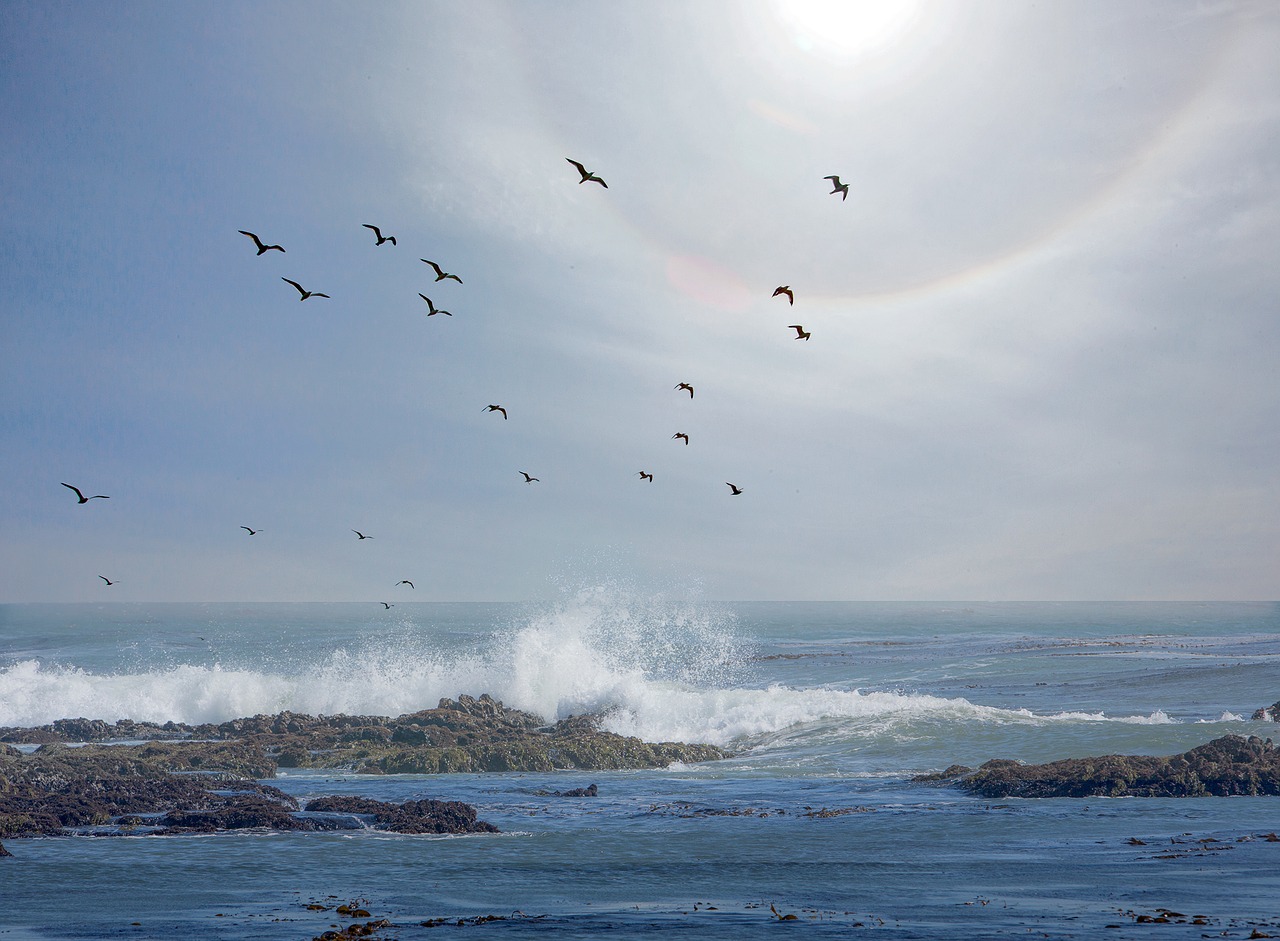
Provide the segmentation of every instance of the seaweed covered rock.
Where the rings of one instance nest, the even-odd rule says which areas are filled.
[[[333,796],[311,799],[306,806],[307,813],[349,814],[370,818],[375,829],[414,834],[445,834],[498,832],[497,828],[477,818],[477,810],[470,805],[455,801],[443,801],[428,799],[407,801],[399,805],[368,798],[352,796]]]
[[[916,782],[948,783],[987,798],[1022,797],[1179,797],[1280,795],[1280,753],[1269,739],[1227,735],[1180,754],[1169,756],[1136,756],[1116,755],[1062,760],[1030,766],[1006,759],[993,759],[974,770],[957,765],[940,774],[918,776]]]
[[[1251,718],[1258,721],[1267,721],[1280,722],[1280,700],[1269,707],[1261,707],[1254,711]]]
[[[38,729],[0,730],[0,740],[44,744],[45,749],[67,741],[146,740],[151,732],[157,738],[145,747],[159,750],[197,744],[162,741],[179,736],[206,741],[243,744],[262,756],[259,765],[237,764],[228,768],[245,777],[271,777],[275,767],[349,768],[366,774],[506,771],[617,770],[662,767],[675,762],[703,762],[727,757],[725,752],[709,744],[651,743],[602,730],[597,716],[572,716],[547,727],[540,717],[507,706],[487,695],[441,699],[437,707],[391,718],[371,716],[313,716],[289,712],[240,718],[221,723],[192,726],[166,722],[163,726],[123,720],[114,724],[88,719],[63,720]],[[189,767],[175,770],[201,770],[202,751],[192,750]]]

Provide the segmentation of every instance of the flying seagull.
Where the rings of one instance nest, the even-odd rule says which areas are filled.
[[[812,333],[805,330],[802,325],[788,325],[788,329],[795,329],[797,332],[795,339],[799,340],[802,339],[808,341]]]
[[[481,411],[487,411],[492,412],[497,411],[502,413],[504,420],[506,420],[508,416],[505,408],[499,405],[490,405]]]
[[[256,535],[260,530],[254,530],[247,526],[241,525],[239,528],[246,530],[250,536]]]
[[[396,587],[403,584],[408,585],[412,589],[416,588],[415,587],[413,582],[408,580],[402,580],[396,583]]]
[[[580,184],[590,181],[599,183],[602,187],[607,188],[607,183],[601,178],[585,168],[584,165],[570,158],[566,158],[578,171],[581,175]]]
[[[362,224],[362,226],[373,231],[377,239],[376,245],[379,246],[385,242],[389,242],[393,245],[397,244],[395,236],[383,236],[379,228],[376,226],[368,224]]]
[[[526,483],[538,482],[541,479],[533,477],[526,472],[520,471],[524,478]]]
[[[683,439],[684,444],[687,446],[689,443],[689,437],[687,433],[679,432],[673,435],[673,439]]]
[[[105,499],[110,498],[106,495],[95,495],[87,498],[77,487],[63,482],[61,485],[70,489],[77,495],[79,504],[84,504],[92,499],[101,498]]]
[[[351,531],[356,534],[359,538],[359,540],[363,540],[373,538],[373,537],[364,534],[355,530]]]
[[[640,478],[652,482],[653,480],[653,474],[642,470],[639,473]]]
[[[116,583],[104,576],[99,575],[98,577],[102,579],[106,584],[107,586],[111,586]]]
[[[688,391],[691,399],[694,397],[694,389],[692,385],[686,382],[681,382],[674,388],[677,390],[683,390]]]
[[[726,482],[727,486],[729,486],[731,490],[731,495],[739,495],[743,492],[741,488],[730,482]]]
[[[429,265],[435,270],[437,276],[435,280],[440,281],[446,279],[452,279],[461,284],[462,280],[455,274],[444,272],[438,264],[433,261],[425,259],[419,260]]]
[[[772,296],[777,297],[775,296],[783,295],[787,296],[790,304],[794,306],[794,295],[790,287],[791,286],[783,285],[775,289]]]
[[[429,306],[429,312],[427,316],[433,316],[437,314],[443,314],[447,316],[452,316],[451,312],[441,309],[436,308],[431,299],[423,294],[419,293],[418,296],[422,298]]]
[[[330,296],[324,293],[305,290],[300,284],[287,278],[281,278],[285,281],[297,289],[300,294],[300,301],[304,301],[311,297],[318,297],[329,298]]]
[[[244,235],[252,239],[257,248],[257,255],[260,255],[270,250],[277,250],[283,253],[285,250],[281,245],[265,245],[256,234],[243,230],[238,230],[240,234]]]
[[[393,606],[392,604],[385,602],[379,602],[384,605],[384,610],[389,610],[389,608]]]
[[[832,182],[833,188],[829,195],[833,195],[838,192],[842,194],[842,201],[847,199],[849,184],[841,182],[839,176],[835,175],[830,175],[823,178]]]

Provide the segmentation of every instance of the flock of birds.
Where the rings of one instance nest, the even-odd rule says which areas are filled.
[[[606,189],[608,185],[604,179],[576,160],[565,158],[580,174],[579,184],[593,182]],[[266,244],[256,233],[246,230],[238,230],[240,234],[252,240],[258,257],[270,251],[287,252],[281,244]],[[436,284],[449,279],[462,285],[462,279],[458,275],[444,270],[437,262],[422,257],[421,261],[434,271]],[[300,302],[314,298],[332,299],[328,293],[309,290],[296,281],[281,277],[298,292]],[[370,230],[376,238],[375,247],[388,243],[393,246],[398,245],[395,235],[384,235],[378,226],[366,223],[361,226]],[[833,187],[829,195],[841,194],[842,202],[848,198],[849,184],[843,183],[838,175],[829,175],[823,178],[831,182]],[[62,481],[63,486],[75,493],[79,506],[95,499],[109,499],[108,495],[98,494],[87,496],[76,486]],[[453,316],[451,312],[437,307],[431,298],[419,291],[418,296],[428,305],[427,317],[438,315]],[[789,306],[795,306],[795,295],[790,285],[779,285],[773,292],[773,297],[786,297]],[[812,334],[800,324],[792,324],[787,327],[796,331],[795,339],[808,341]],[[506,407],[496,404],[488,404],[481,411],[500,413],[505,421],[509,418]],[[688,382],[682,381],[672,388],[677,391],[688,393],[690,400],[694,398],[694,386]],[[734,483],[726,481],[731,496],[741,495],[745,490]],[[677,431],[671,439],[682,441],[685,446],[689,445],[689,434]],[[518,471],[527,485],[541,480],[525,471]],[[641,469],[637,474],[642,481],[653,482],[654,474]],[[352,529],[359,541],[373,539],[371,535]],[[263,530],[241,525],[249,536],[255,536]],[[402,579],[395,586],[407,585],[411,589],[416,588],[412,580]],[[99,575],[108,587],[118,584],[116,580]],[[393,607],[392,603],[380,602],[386,611]]]

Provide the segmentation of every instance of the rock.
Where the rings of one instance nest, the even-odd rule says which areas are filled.
[[[0,741],[32,743],[55,749],[62,743],[76,741],[145,740],[148,748],[173,750],[167,760],[176,761],[184,748],[190,749],[187,765],[170,770],[205,770],[216,758],[204,750],[211,742],[253,749],[256,759],[231,760],[230,752],[216,759],[228,771],[243,777],[271,777],[276,767],[344,768],[370,774],[505,771],[616,770],[663,767],[674,762],[700,762],[725,758],[728,753],[707,744],[651,743],[602,731],[599,716],[572,716],[547,727],[539,717],[507,706],[487,695],[441,699],[438,707],[391,718],[371,716],[312,716],[289,712],[240,718],[221,723],[192,726],[176,723],[160,725],[122,720],[113,725],[90,719],[62,720],[38,729],[0,729]],[[175,742],[176,737],[203,741]]]
[[[0,843],[0,858],[7,857],[11,857],[14,855],[5,848],[2,843]]]
[[[375,829],[412,834],[427,834],[499,832],[497,828],[483,821],[478,821],[476,808],[462,802],[427,800],[408,801],[399,805],[367,798],[351,796],[333,796],[313,799],[306,804],[307,813],[341,813],[373,817]]]
[[[1163,757],[1114,755],[1057,761],[1038,765],[1025,765],[1004,758],[987,761],[974,772],[957,765],[940,774],[918,776],[916,782],[945,782],[984,797],[1097,797],[1101,796],[1174,797],[1280,795],[1280,754],[1269,739],[1226,735],[1181,754]]]
[[[1269,721],[1280,722],[1280,700],[1269,707],[1262,707],[1254,711],[1251,717],[1252,720],[1259,721]]]
[[[574,789],[562,792],[554,792],[554,796],[563,797],[571,797],[576,798],[589,797],[593,798],[598,796],[598,786],[594,783],[585,788]]]

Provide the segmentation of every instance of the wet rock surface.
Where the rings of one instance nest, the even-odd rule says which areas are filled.
[[[1006,759],[992,759],[975,770],[954,764],[942,773],[918,776],[913,781],[952,785],[982,797],[1179,797],[1280,795],[1280,753],[1269,739],[1228,735],[1174,756],[1137,756],[1115,755],[1063,760],[1030,766]]]
[[[0,743],[24,744],[74,742],[189,740],[232,741],[256,747],[279,767],[347,768],[360,773],[433,773],[501,771],[624,770],[663,767],[674,762],[701,762],[727,757],[724,751],[708,744],[651,743],[601,730],[597,716],[573,716],[546,727],[540,718],[484,696],[441,700],[436,708],[391,718],[374,716],[313,716],[288,712],[237,719],[218,724],[142,723],[124,720],[114,723],[84,719],[66,719],[33,729],[0,728]]]
[[[546,728],[538,717],[510,708],[487,696],[441,700],[437,708],[391,718],[365,716],[311,716],[287,712],[203,725],[66,719],[35,729],[0,729],[0,838],[43,836],[79,832],[203,833],[246,828],[305,831],[363,827],[422,834],[495,832],[469,804],[421,799],[398,805],[360,798],[337,796],[310,800],[303,813],[289,795],[257,781],[274,777],[278,767],[346,768],[370,774],[635,769],[722,758],[726,754],[713,746],[647,742],[602,731],[597,718],[578,715]],[[6,743],[40,746],[29,754]]]
[[[1267,721],[1280,722],[1280,700],[1268,707],[1260,707],[1253,712],[1251,719],[1257,721]]]

